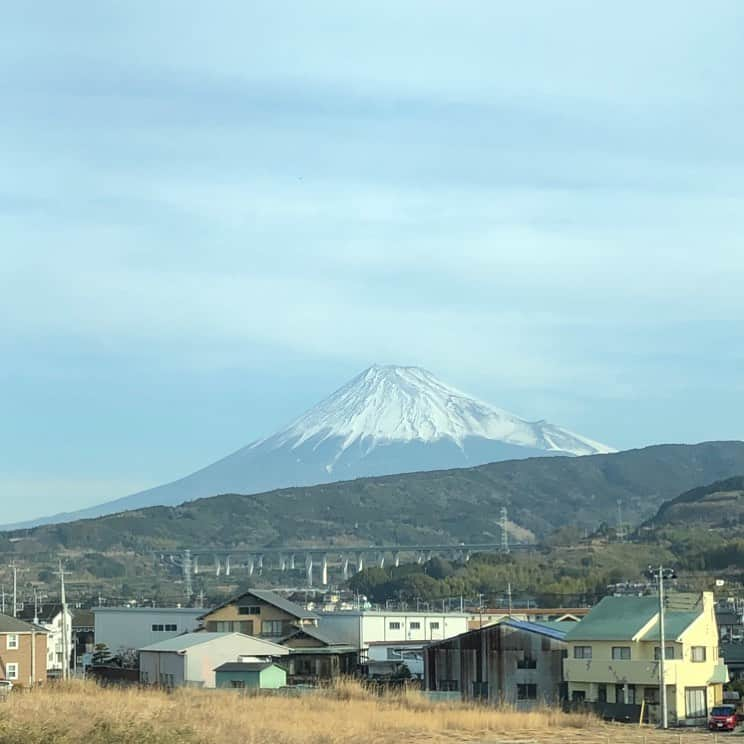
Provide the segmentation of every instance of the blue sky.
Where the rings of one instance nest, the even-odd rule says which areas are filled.
[[[743,437],[744,205],[743,3],[665,2],[306,2],[71,2],[4,7],[0,123],[0,493],[4,522],[97,503],[181,476],[279,427],[372,362],[422,365],[457,386],[528,418],[545,418],[617,447]]]

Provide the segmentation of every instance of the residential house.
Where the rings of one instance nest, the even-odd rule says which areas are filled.
[[[41,627],[10,616],[0,615],[0,679],[11,681],[14,686],[31,687],[46,680],[47,676],[46,666],[47,652],[47,631]]]
[[[568,694],[572,700],[593,702],[602,705],[643,705],[651,722],[658,722],[660,715],[660,633],[658,596],[634,597],[604,597],[586,617],[566,633],[568,656],[564,663],[564,673]],[[667,692],[669,720],[680,724],[700,723],[707,717],[709,708],[722,701],[722,684],[728,681],[727,669],[719,655],[719,643],[712,592],[699,594],[668,594],[665,615],[665,664],[664,676]]]
[[[140,680],[141,684],[158,685],[170,688],[186,686],[210,688],[216,688],[216,669],[228,662],[266,663],[288,656],[290,652],[286,647],[267,641],[237,633],[213,633],[204,631],[186,634],[143,647],[139,651],[139,662]]]
[[[246,690],[276,689],[286,686],[287,682],[287,673],[284,668],[272,662],[226,662],[215,669],[216,683],[216,688],[222,688]]]
[[[104,644],[111,653],[136,649],[196,630],[199,626],[199,617],[204,614],[204,609],[172,607],[97,607],[92,610],[94,617],[94,635],[96,644]]]
[[[289,684],[315,684],[332,680],[342,676],[352,675],[357,671],[358,657],[358,648],[332,638],[314,626],[306,624],[300,627],[292,628],[289,634],[276,642],[290,649],[290,656],[282,662],[287,670]]]
[[[553,622],[534,623],[512,619],[508,619],[500,623],[485,626],[430,645],[424,649],[424,682],[426,690],[436,693],[459,693],[463,700],[481,699],[494,703],[509,703],[521,708],[558,703],[565,695],[562,683],[562,665],[567,646],[565,641],[566,631],[575,623]]]
[[[202,612],[199,618],[207,632],[237,632],[256,637],[278,640],[287,636],[297,627],[314,626],[318,624],[318,616],[299,605],[284,598],[272,591],[252,589],[207,612]]]
[[[26,604],[19,614],[19,618],[44,628],[47,632],[47,645],[46,668],[48,676],[62,676],[65,665],[70,669],[74,651],[72,623],[73,614],[71,610],[67,608],[64,623],[61,604],[42,604],[38,606],[31,604]],[[68,658],[65,663],[65,652]]]

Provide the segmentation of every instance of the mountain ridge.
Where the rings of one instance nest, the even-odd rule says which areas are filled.
[[[260,493],[281,488],[408,472],[439,470],[530,457],[611,453],[613,448],[544,421],[531,422],[470,396],[443,382],[422,368],[374,364],[275,434],[252,443],[188,475],[171,482],[94,506],[0,527],[6,530],[99,516],[119,511],[158,505],[170,505],[223,493]]]
[[[469,468],[384,476],[337,483],[282,489],[251,495],[227,494],[191,501],[175,507],[158,506],[63,524],[50,525],[0,534],[0,551],[35,553],[61,549],[146,551],[204,545],[217,547],[307,545],[414,544],[432,542],[497,542],[500,535],[500,509],[507,506],[509,521],[541,538],[565,524],[592,531],[602,522],[611,522],[620,498],[625,515],[634,514],[636,524],[652,516],[662,503],[690,489],[744,472],[744,442],[733,441],[680,445],[660,445],[617,453],[579,457],[547,457],[506,461]]]

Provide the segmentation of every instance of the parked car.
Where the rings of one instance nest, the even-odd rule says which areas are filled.
[[[732,731],[736,728],[737,722],[737,713],[735,705],[719,705],[712,707],[708,725],[710,730],[725,730]]]

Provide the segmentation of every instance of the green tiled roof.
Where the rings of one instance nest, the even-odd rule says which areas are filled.
[[[658,611],[658,598],[653,596],[635,597],[622,596],[624,597],[605,597],[578,623],[566,633],[566,641],[601,640],[629,640],[638,633],[641,628],[651,620]]]
[[[688,627],[700,616],[699,613],[689,612],[667,612],[665,614],[664,628],[666,641],[672,641],[677,640]],[[642,636],[640,640],[646,641],[659,640],[659,623],[657,619],[648,631]]]
[[[622,597],[605,597],[590,611],[588,615],[567,632],[565,641],[620,640],[631,640],[658,614],[658,596]],[[700,612],[667,610],[665,614],[665,637],[667,641],[677,640],[688,627],[700,616]],[[657,619],[639,640],[648,641],[658,640],[659,631]]]

